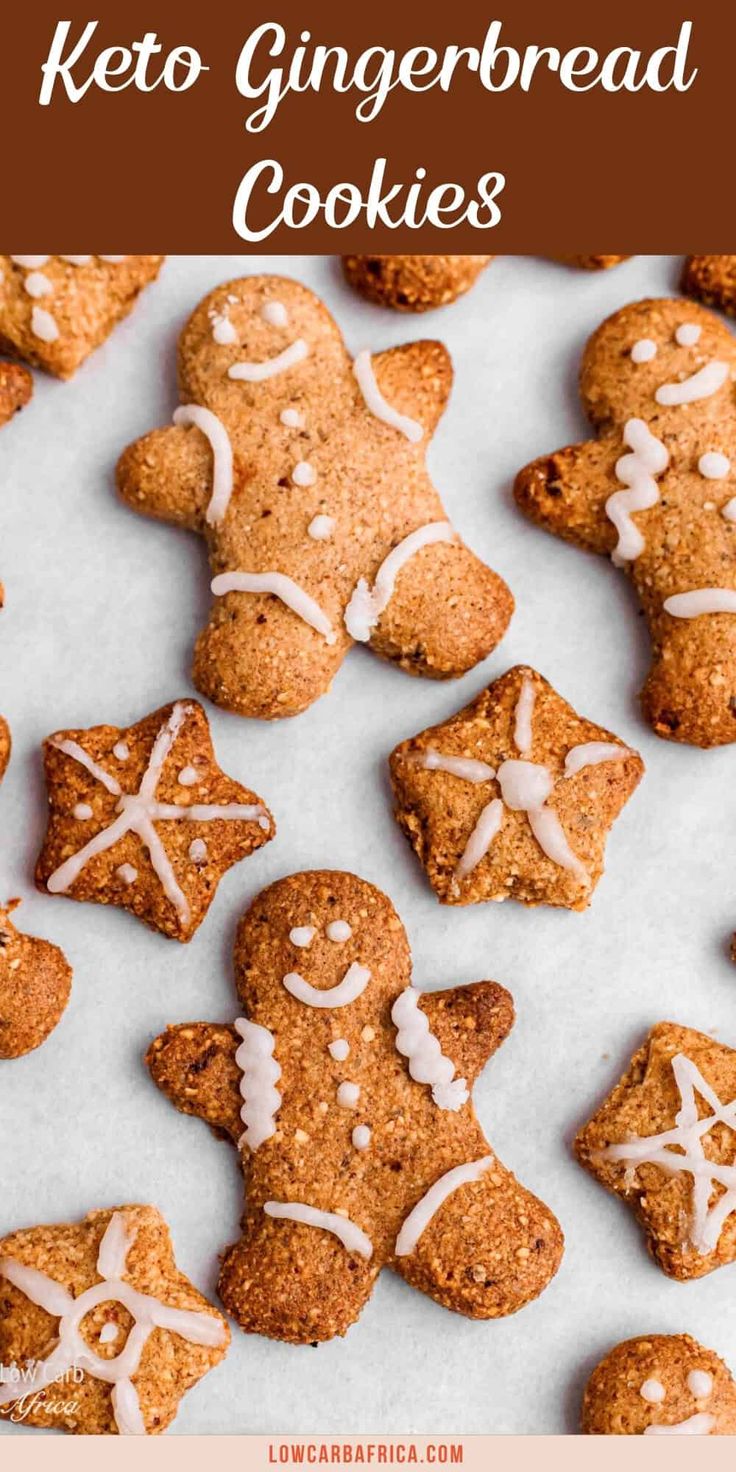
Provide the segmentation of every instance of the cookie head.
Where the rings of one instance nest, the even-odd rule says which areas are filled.
[[[701,306],[679,299],[641,300],[609,316],[588,342],[581,367],[581,390],[585,408],[596,427],[604,430],[620,427],[635,417],[677,433],[690,418],[701,424],[716,423],[733,399],[732,381],[736,370],[736,340],[723,321]]]
[[[582,1412],[582,1431],[592,1435],[732,1435],[736,1432],[736,1386],[729,1370],[717,1355],[686,1334],[641,1336],[619,1344],[596,1367],[586,1387]]]

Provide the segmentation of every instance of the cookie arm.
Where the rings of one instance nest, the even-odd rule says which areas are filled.
[[[427,434],[431,436],[439,421],[448,402],[453,380],[452,362],[448,351],[441,342],[429,340],[423,340],[384,351],[373,356],[372,365],[379,389],[388,403],[400,413],[418,420]]]
[[[121,456],[116,469],[116,482],[119,495],[133,509],[145,515],[194,530],[201,530],[212,491],[213,465],[212,452],[205,437],[197,427],[169,426],[151,432],[128,446]]]
[[[224,1132],[237,1142],[242,1133],[240,1083],[241,1075],[235,1061],[235,1054],[241,1040],[233,1027],[206,1023],[193,1023],[168,1027],[149,1047],[145,1060],[155,1084],[181,1112],[201,1118],[217,1132]]]
[[[514,1003],[509,991],[493,981],[482,981],[468,985],[422,995],[420,1005],[429,1022],[431,1030],[438,1039],[443,1053],[455,1063],[456,1070],[471,1086],[490,1057],[501,1045],[514,1025]]]
[[[617,487],[614,472],[615,462],[621,452],[621,440],[604,439],[571,445],[536,460],[522,469],[517,476],[514,488],[515,500],[525,515],[548,531],[587,550],[601,554],[611,554],[617,542],[617,531],[605,512],[605,503]]]

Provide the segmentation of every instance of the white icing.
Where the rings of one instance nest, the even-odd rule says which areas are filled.
[[[693,1370],[688,1374],[687,1381],[687,1386],[694,1398],[699,1399],[704,1399],[711,1396],[713,1389],[713,1377],[709,1372],[700,1370]]]
[[[169,717],[156,736],[147,766],[137,792],[123,795],[118,781],[90,757],[79,744],[69,740],[55,739],[51,744],[80,764],[112,794],[119,797],[113,821],[99,832],[80,850],[64,861],[47,880],[47,889],[52,893],[66,893],[82,872],[89,860],[111,849],[128,833],[135,833],[148,853],[151,864],[167,898],[176,910],[183,924],[190,920],[190,906],[177,880],[169,857],[155,826],[156,821],[210,822],[221,819],[247,822],[260,820],[265,814],[261,805],[219,804],[195,804],[187,806],[156,802],[156,789],[168,756],[191,710],[190,706],[177,701]]]
[[[533,719],[536,697],[535,687],[529,677],[525,676],[522,683],[515,711],[514,740],[517,749],[522,756],[528,756],[531,751],[533,740]]]
[[[494,1157],[489,1155],[481,1159],[456,1166],[445,1173],[433,1184],[408,1215],[403,1223],[397,1238],[394,1251],[397,1257],[410,1256],[430,1222],[450,1195],[463,1186],[478,1181],[494,1162]]]
[[[126,863],[119,866],[115,871],[116,875],[127,885],[132,885],[136,880],[138,876],[138,870],[130,864]]]
[[[27,270],[33,270],[41,268],[50,260],[50,256],[46,255],[11,255],[10,258],[14,263]]]
[[[298,339],[277,355],[260,363],[244,362],[234,364],[228,370],[228,377],[234,380],[250,382],[262,382],[295,366],[308,356],[309,348],[304,340]]]
[[[344,614],[344,622],[350,636],[358,642],[366,642],[392,597],[397,576],[405,564],[423,548],[439,543],[451,543],[456,541],[456,536],[449,522],[427,523],[408,535],[389,553],[379,568],[371,589],[363,577],[357,583]]]
[[[218,575],[212,580],[211,589],[216,596],[223,596],[230,592],[257,593],[268,593],[278,598],[299,617],[324,637],[326,643],[331,646],[337,642],[337,635],[327,615],[317,602],[303,588],[287,575],[275,571],[258,573],[239,572],[235,571]]]
[[[278,301],[268,301],[263,306],[261,310],[261,315],[263,319],[267,324],[278,327],[287,327],[289,320],[288,312],[284,304]]]
[[[208,856],[208,850],[206,842],[196,837],[189,846],[188,853],[190,859],[196,864],[203,864],[206,860]]]
[[[291,428],[303,429],[305,426],[305,416],[294,408],[287,408],[280,413],[280,422],[285,426]]]
[[[660,491],[653,475],[663,473],[669,462],[669,453],[663,443],[651,433],[642,419],[630,419],[625,426],[622,439],[632,452],[618,458],[615,467],[616,478],[628,489],[612,493],[605,503],[606,514],[618,531],[618,542],[612,556],[617,564],[635,560],[645,548],[645,539],[632,520],[631,513],[650,509],[660,500]]]
[[[648,1404],[659,1404],[664,1401],[666,1394],[665,1389],[661,1382],[654,1378],[649,1378],[641,1386],[639,1394]]]
[[[455,868],[455,880],[460,881],[475,869],[488,852],[502,825],[504,813],[504,804],[499,797],[487,803],[482,810]]]
[[[340,1007],[350,1005],[363,993],[371,978],[370,970],[354,961],[345,974],[342,981],[331,988],[317,989],[295,972],[289,973],[283,978],[283,984],[288,992],[302,1003],[319,1009]]]
[[[736,1165],[719,1164],[706,1158],[703,1143],[717,1123],[725,1124],[729,1130],[736,1130],[736,1100],[724,1105],[691,1060],[681,1053],[672,1058],[672,1068],[681,1103],[673,1127],[658,1134],[604,1147],[598,1157],[624,1163],[634,1174],[640,1164],[657,1165],[668,1177],[684,1171],[693,1178],[693,1192],[688,1241],[697,1253],[705,1255],[715,1251],[723,1225],[736,1209]],[[696,1094],[710,1106],[711,1113],[700,1119]],[[724,1188],[710,1206],[716,1186]]]
[[[113,754],[119,761],[124,762],[128,760],[130,755],[130,750],[128,744],[124,741],[121,740],[116,743],[113,748]]]
[[[348,1109],[352,1109],[356,1107],[359,1100],[360,1092],[360,1086],[351,1082],[346,1081],[341,1083],[338,1087],[336,1095],[338,1105],[342,1108]]]
[[[186,766],[178,773],[177,778],[178,784],[187,787],[195,785],[198,780],[198,774],[195,768],[191,766]]]
[[[124,262],[128,258],[127,255],[99,255],[99,259],[108,263],[117,264]]]
[[[698,461],[698,469],[703,478],[716,480],[724,478],[729,474],[731,467],[731,462],[725,454],[719,452],[711,451],[701,455]]]
[[[715,1417],[707,1413],[698,1413],[682,1422],[671,1424],[651,1425],[645,1428],[643,1435],[710,1435],[715,1425]]]
[[[631,754],[630,749],[619,744],[600,742],[587,742],[578,745],[570,749],[565,758],[565,777],[572,777],[582,770],[610,761],[623,760]]]
[[[486,763],[475,759],[458,756],[446,755],[429,748],[419,758],[420,765],[429,770],[440,770],[474,784],[485,782],[495,777],[495,769]]]
[[[642,364],[650,361],[656,356],[657,350],[657,344],[652,340],[644,337],[633,344],[630,353],[631,360],[636,364]]]
[[[92,257],[91,255],[62,255],[61,259],[74,266],[79,267],[86,265],[91,261]]]
[[[239,1141],[239,1146],[247,1145],[253,1152],[276,1133],[276,1115],[281,1105],[282,1096],[275,1086],[281,1076],[281,1068],[274,1056],[275,1038],[268,1028],[240,1018],[233,1025],[243,1040],[235,1055],[236,1064],[242,1071],[240,1092],[244,1101],[241,1111],[241,1118],[246,1128]]]
[[[103,1325],[99,1335],[99,1344],[107,1344],[115,1342],[119,1336],[121,1331],[119,1325],[111,1322],[108,1322]]]
[[[47,276],[41,272],[31,272],[25,278],[23,283],[24,288],[28,295],[35,299],[39,299],[49,294],[53,291],[53,285]]]
[[[676,342],[681,346],[693,346],[699,341],[703,327],[697,324],[687,323],[683,323],[676,328],[675,335]]]
[[[399,1053],[407,1059],[410,1075],[416,1082],[431,1086],[434,1103],[442,1110],[457,1111],[468,1101],[469,1093],[465,1078],[457,1078],[454,1062],[442,1053],[440,1043],[431,1031],[427,1016],[419,1006],[420,995],[412,986],[407,986],[392,1005],[391,1018],[397,1028],[396,1047]]]
[[[690,619],[710,614],[727,613],[736,613],[736,590],[723,588],[701,588],[674,595],[666,599],[663,606],[665,611],[675,618]]]
[[[227,511],[233,490],[233,455],[229,434],[224,424],[212,411],[196,404],[180,406],[173,415],[173,424],[185,427],[195,426],[209,442],[213,458],[213,475],[211,496],[205,515],[207,525],[220,525]]]
[[[34,305],[31,314],[31,330],[38,339],[50,344],[59,338],[59,327],[53,315],[42,307]]]
[[[346,1060],[350,1052],[350,1046],[346,1039],[335,1039],[328,1046],[328,1050],[332,1058],[337,1061],[342,1062]]]
[[[336,919],[328,924],[325,931],[327,938],[331,941],[337,943],[344,943],[352,937],[352,928],[349,923],[341,919]]]
[[[351,1138],[354,1148],[361,1151],[367,1149],[371,1140],[372,1132],[370,1128],[364,1124],[360,1124],[353,1129]]]
[[[298,947],[305,948],[310,945],[316,933],[316,928],[313,926],[294,927],[290,932],[289,938],[292,943]]]
[[[412,443],[417,443],[423,438],[424,432],[423,426],[417,421],[395,410],[385,399],[381,392],[375,377],[370,351],[362,350],[356,357],[353,364],[353,370],[367,408],[375,417],[401,433]]]
[[[268,1201],[264,1205],[264,1212],[271,1217],[284,1220],[288,1220],[327,1231],[339,1239],[348,1252],[370,1259],[373,1252],[373,1246],[367,1234],[348,1218],[336,1213],[326,1212],[302,1203],[292,1203]]]
[[[730,372],[729,365],[723,361],[713,360],[683,381],[663,384],[657,390],[655,396],[658,403],[667,406],[675,406],[684,405],[710,397],[718,391],[728,379]]]
[[[22,1396],[35,1395],[76,1369],[112,1386],[112,1407],[119,1434],[144,1434],[146,1430],[132,1377],[138,1372],[144,1349],[151,1334],[157,1327],[193,1343],[210,1347],[222,1346],[226,1332],[224,1324],[212,1314],[169,1307],[150,1295],[137,1290],[124,1278],[129,1250],[135,1238],[128,1231],[125,1212],[114,1212],[100,1244],[97,1271],[102,1281],[94,1284],[76,1298],[52,1278],[9,1257],[0,1257],[0,1275],[46,1312],[59,1320],[55,1342],[46,1358],[38,1361],[23,1375]],[[82,1336],[81,1325],[87,1315],[101,1304],[120,1303],[135,1320],[122,1350],[115,1358],[101,1358]],[[19,1399],[19,1385],[11,1379],[12,1372],[0,1366],[0,1406],[8,1405]]]
[[[291,477],[294,484],[304,488],[313,485],[317,479],[317,473],[312,465],[307,461],[301,460],[295,465],[291,473]]]
[[[336,524],[335,518],[326,514],[318,514],[311,521],[307,529],[308,535],[313,539],[319,541],[324,541],[328,540],[332,537]]]
[[[238,341],[238,335],[234,325],[227,314],[227,312],[213,314],[212,319],[212,338],[219,345],[232,345]]]
[[[732,522],[736,522],[736,497],[732,497],[722,509],[721,515],[728,521]]]
[[[78,802],[73,809],[73,815],[77,820],[82,821],[90,819],[93,815],[93,809],[88,803]]]

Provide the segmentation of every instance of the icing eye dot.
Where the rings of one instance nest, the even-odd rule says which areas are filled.
[[[359,1150],[363,1150],[367,1149],[370,1143],[372,1132],[368,1126],[362,1124],[355,1127],[352,1132],[352,1142],[355,1148]]]
[[[284,327],[288,325],[289,319],[288,313],[286,307],[280,301],[270,301],[265,303],[261,311],[261,315],[264,321],[270,325],[278,327]]]
[[[198,781],[198,775],[195,769],[191,766],[187,766],[178,773],[177,780],[179,784],[186,787],[192,786]]]
[[[238,342],[238,336],[235,327],[226,314],[218,314],[213,317],[212,322],[212,336],[214,341],[219,345],[230,345]]]
[[[300,487],[308,487],[314,484],[317,478],[317,474],[312,465],[307,461],[299,461],[292,470],[292,480],[294,484]]]
[[[114,1342],[119,1337],[120,1331],[120,1326],[111,1322],[107,1322],[102,1328],[100,1332],[99,1339],[99,1344],[109,1344]]]
[[[651,1378],[645,1381],[642,1385],[639,1392],[642,1399],[651,1404],[659,1404],[664,1401],[666,1394],[664,1386],[657,1379]]]
[[[305,426],[305,416],[295,409],[291,408],[287,408],[280,413],[280,421],[285,427],[303,429]]]
[[[340,919],[328,923],[325,933],[328,939],[335,943],[344,943],[352,937],[352,928],[349,923]]]
[[[195,838],[191,843],[188,851],[190,859],[196,864],[204,863],[208,855],[207,844],[200,838]]]
[[[135,882],[138,876],[138,872],[136,868],[130,864],[126,863],[119,866],[115,871],[116,874],[124,884],[131,885]]]
[[[713,1378],[709,1372],[698,1370],[692,1370],[687,1377],[687,1386],[694,1398],[699,1399],[707,1398],[711,1395],[713,1388]]]
[[[337,1061],[345,1061],[349,1054],[350,1048],[346,1039],[336,1039],[328,1045],[328,1050],[333,1059]]]
[[[698,460],[698,470],[705,479],[719,479],[724,478],[728,475],[731,468],[731,463],[727,456],[717,451],[710,451],[703,454]]]
[[[117,742],[113,748],[113,754],[117,760],[124,762],[128,760],[130,755],[129,745],[123,740]]]
[[[315,927],[309,926],[296,927],[291,930],[289,936],[291,943],[300,948],[307,948],[311,943],[316,933]]]
[[[319,541],[329,540],[333,533],[336,524],[334,518],[326,514],[318,514],[312,520],[307,528],[308,534],[312,539]]]
[[[337,1089],[337,1101],[339,1106],[343,1108],[349,1109],[356,1108],[360,1094],[360,1086],[354,1083],[348,1082],[342,1082]]]
[[[681,346],[692,346],[696,344],[700,338],[702,329],[700,325],[688,323],[683,323],[676,329],[675,336],[676,342]]]
[[[77,820],[82,821],[89,820],[93,815],[93,809],[88,803],[78,802],[73,809],[73,815]]]
[[[646,363],[654,359],[657,353],[657,345],[652,339],[644,338],[635,342],[630,351],[631,360],[636,364]]]

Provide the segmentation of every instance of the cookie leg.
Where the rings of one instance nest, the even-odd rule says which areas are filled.
[[[557,1272],[564,1248],[561,1227],[549,1209],[522,1186],[500,1162],[494,1160],[479,1180],[453,1191],[425,1228],[412,1252],[393,1261],[392,1266],[406,1281],[449,1309],[479,1320],[509,1316],[538,1296]]]
[[[436,544],[425,548],[402,569],[391,599],[371,637],[371,646],[382,656],[398,664],[407,672],[438,678],[460,676],[484,659],[496,646],[506,630],[514,609],[513,596],[501,577],[486,566],[467,548],[460,544]]]
[[[224,1305],[245,1331],[296,1344],[315,1344],[345,1333],[357,1318],[371,1293],[380,1265],[349,1252],[328,1232],[288,1220],[274,1220],[251,1203],[245,1225],[246,1235],[225,1254],[218,1288]]]
[[[644,715],[659,736],[705,748],[736,741],[736,655],[733,642],[734,618],[733,614],[710,614],[692,619],[675,620],[663,611],[654,622],[652,632],[655,649],[655,658],[641,696]]]
[[[208,625],[197,640],[192,674],[197,688],[215,704],[244,716],[269,719],[298,715],[328,690],[350,644],[340,628],[335,644],[329,644],[325,638],[273,595],[232,592],[217,600]]]

